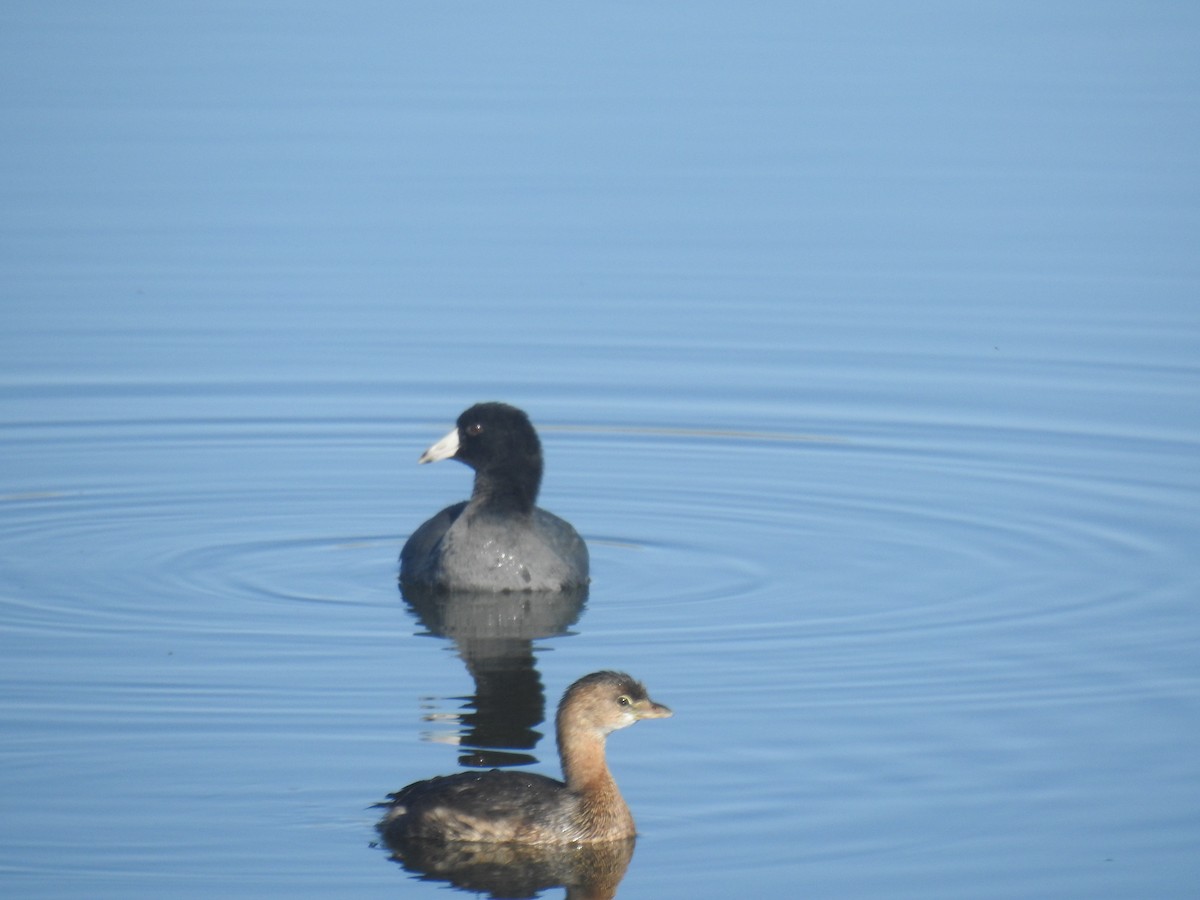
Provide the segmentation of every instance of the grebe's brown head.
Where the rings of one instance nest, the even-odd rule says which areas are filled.
[[[591,726],[605,734],[618,729],[627,727],[642,719],[665,718],[674,715],[669,708],[652,700],[641,682],[624,673],[609,671],[600,671],[582,677],[569,687],[560,703],[558,715],[560,726],[567,720],[574,724]]]

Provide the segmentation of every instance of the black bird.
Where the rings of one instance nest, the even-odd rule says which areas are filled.
[[[563,591],[585,586],[589,580],[589,554],[583,539],[568,522],[535,505],[543,471],[543,459],[538,435],[524,412],[501,402],[478,403],[459,415],[455,429],[424,452],[419,463],[455,458],[476,470],[472,499],[449,506],[420,526],[407,541],[401,553],[401,585],[453,591]]]

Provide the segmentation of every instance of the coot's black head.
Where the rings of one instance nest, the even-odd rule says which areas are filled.
[[[543,460],[539,438],[527,415],[521,409],[499,402],[487,402],[474,405],[459,415],[455,429],[427,450],[419,460],[423,464],[453,457],[476,470],[475,499],[530,510],[535,503],[543,472]]]

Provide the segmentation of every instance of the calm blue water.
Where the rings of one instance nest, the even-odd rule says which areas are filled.
[[[556,772],[545,713],[573,678],[600,667],[627,668],[677,714],[613,736],[609,759],[642,830],[620,897],[1194,897],[1200,888],[1200,552],[1200,121],[1200,13],[1187,4],[605,4],[166,4],[8,3],[0,13],[0,885],[9,897],[444,897],[445,884],[418,880],[378,845],[371,805],[396,788],[501,750]],[[413,527],[469,490],[468,469],[415,461],[471,401],[502,398],[530,411],[548,452],[542,503],[578,526],[592,548],[594,582],[585,606],[484,627],[476,609],[416,610],[396,590],[396,552]]]

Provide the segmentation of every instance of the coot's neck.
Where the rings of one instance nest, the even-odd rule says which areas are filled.
[[[529,516],[534,508],[541,482],[543,466],[541,456],[524,459],[520,466],[492,467],[476,470],[471,502],[476,511],[496,515],[516,514]]]
[[[567,788],[579,797],[581,814],[585,820],[582,824],[589,830],[611,836],[632,836],[636,833],[632,815],[608,768],[605,755],[606,737],[590,727],[574,725],[560,717],[557,726],[558,747]]]

